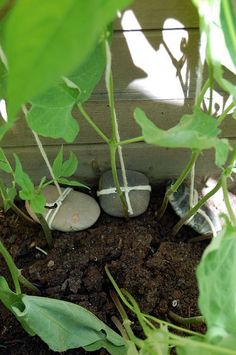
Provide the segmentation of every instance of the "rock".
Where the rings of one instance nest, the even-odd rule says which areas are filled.
[[[220,218],[221,213],[227,214],[227,210],[224,201],[222,188],[217,193],[210,198],[201,208],[210,219],[214,227],[216,232],[218,232],[221,230],[224,223],[224,220]],[[188,186],[184,184],[182,184],[177,192],[171,194],[169,198],[169,202],[175,211],[181,218],[185,216],[189,209],[189,194],[190,190]],[[212,229],[209,223],[205,217],[198,212],[191,220],[186,223],[192,227],[196,231],[201,234],[212,234]],[[204,186],[199,187],[199,193],[195,189],[195,195],[198,196],[198,200],[202,197],[206,195],[209,191],[213,189],[217,182],[210,178],[205,182]],[[236,197],[229,191],[229,198],[234,209],[236,205]]]
[[[78,231],[86,229],[92,226],[97,220],[100,214],[100,208],[98,204],[95,199],[88,195],[77,191],[71,190],[66,196],[56,214],[50,225],[50,221],[47,219],[50,229],[55,230],[64,231],[62,232]],[[55,202],[58,198],[58,192],[55,186],[49,185],[44,188],[43,193],[45,196],[48,204],[54,204],[54,206],[49,208],[45,208],[44,216],[45,218],[48,213],[52,214],[55,212],[56,204]],[[26,208],[28,212],[33,219],[38,222],[38,219],[30,208],[28,203],[26,203]],[[66,188],[61,188],[62,192],[65,193]]]
[[[151,188],[149,184],[148,178],[143,174],[139,172],[128,170],[126,170],[127,179],[129,188],[135,188],[128,192],[131,204],[133,210],[133,214],[130,214],[130,217],[135,217],[145,212],[148,206],[150,199],[150,194]],[[106,189],[114,188],[114,184],[112,174],[110,170],[102,174],[99,183],[99,190],[97,193],[99,197],[99,201],[102,208],[106,213],[112,216],[119,217],[125,217],[124,211],[122,205],[118,196],[114,190],[110,192]],[[118,170],[118,176],[120,185],[123,189],[123,182],[121,170]],[[142,189],[138,189],[139,186]]]

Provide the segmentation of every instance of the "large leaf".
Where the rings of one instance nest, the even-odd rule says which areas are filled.
[[[72,142],[75,138],[78,133],[79,129],[78,122],[71,116],[71,111],[77,99],[73,92],[69,91],[65,86],[59,84],[51,88],[41,95],[36,98],[32,101],[32,106],[27,116],[27,121],[30,128],[39,134],[43,136],[55,138],[62,138],[68,142]]]
[[[215,160],[217,165],[219,166],[223,165],[227,158],[229,146],[227,140],[216,138],[220,132],[218,125],[217,120],[201,111],[196,107],[192,115],[184,115],[176,126],[167,130],[162,130],[149,120],[145,114],[140,108],[136,108],[134,114],[136,122],[141,126],[144,138],[147,143],[170,148],[186,148],[200,150],[215,148],[216,152],[216,156]]]
[[[8,95],[9,103],[9,115],[13,116],[21,104],[35,96],[52,85],[53,81],[62,75],[66,75],[70,73],[84,61],[86,57],[93,49],[98,37],[105,28],[108,23],[115,17],[117,10],[122,8],[131,2],[128,0],[59,0],[56,2],[53,0],[23,0],[15,2],[16,4],[11,12],[7,25],[6,36],[6,53],[8,58],[10,71],[9,74]]]
[[[221,6],[220,17],[225,40],[227,47],[229,53],[234,64],[234,65],[236,69],[236,20],[235,11],[232,4],[231,0],[227,0],[229,1],[221,1]]]
[[[216,80],[222,88],[232,94],[236,102],[236,92],[235,85],[230,82],[223,77],[224,72],[221,66],[224,66],[235,74],[236,74],[235,58],[235,16],[231,4],[231,0],[193,0],[193,3],[197,6],[200,18],[200,29],[206,39],[207,49],[207,60],[209,64],[213,65],[214,68],[213,73]]]
[[[86,60],[84,64],[77,69],[72,75],[68,76],[68,79],[78,88],[79,92],[78,101],[83,102],[87,100],[90,96],[96,85],[101,78],[105,68],[105,63],[106,59],[105,55],[104,46],[101,42],[92,53]]]
[[[78,123],[72,116],[71,112],[76,102],[83,102],[89,98],[94,88],[101,77],[105,66],[105,57],[103,45],[101,42],[96,48],[92,54],[87,57],[85,63],[78,68],[73,74],[64,79],[65,83],[59,83],[31,101],[32,106],[27,118],[28,123],[31,129],[44,136],[55,138],[63,138],[68,142],[72,142],[78,133],[79,129]]]
[[[12,173],[13,171],[9,162],[2,148],[0,148],[0,169],[6,172],[7,173]]]
[[[103,341],[103,346],[107,342],[109,344],[119,348],[122,350],[124,345],[124,341],[120,336],[107,326],[89,311],[75,304],[59,300],[34,296],[22,295],[22,302],[24,306],[24,310],[18,308],[12,305],[11,309],[19,321],[27,325],[33,333],[37,334],[52,350],[61,352],[68,349],[88,346]]]
[[[208,327],[207,336],[210,341],[214,343],[218,343],[226,338],[235,337],[236,331],[236,285],[235,281],[236,259],[236,228],[227,222],[225,228],[217,237],[213,238],[210,244],[206,249],[197,270],[197,276],[200,294],[199,299],[199,305],[201,312],[205,318]]]

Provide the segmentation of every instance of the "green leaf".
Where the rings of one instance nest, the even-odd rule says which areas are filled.
[[[68,76],[68,79],[78,88],[79,92],[78,101],[83,102],[87,100],[90,96],[99,80],[100,80],[105,68],[105,64],[106,60],[104,49],[104,44],[100,43],[93,52],[89,56],[86,60],[84,64],[77,69],[73,74]]]
[[[229,1],[221,1],[221,5],[220,16],[222,28],[227,48],[236,69],[236,18],[233,6],[231,0],[227,0]]]
[[[30,128],[39,134],[46,137],[57,138],[63,138],[67,142],[73,142],[79,131],[79,127],[77,122],[71,114],[72,109],[77,99],[69,92],[65,86],[59,84],[51,88],[41,95],[36,98],[31,102],[32,106],[27,116],[27,122]]]
[[[41,193],[35,193],[30,199],[30,207],[35,213],[42,214],[44,212],[46,203],[46,197]]]
[[[65,178],[61,177],[62,178],[58,178],[57,180],[60,184],[65,185],[79,187],[90,189],[88,186],[83,184],[76,180],[69,180]]]
[[[6,188],[5,194],[6,192],[6,196],[5,200],[3,197],[4,210],[7,211],[11,208],[16,196],[17,196],[17,192],[15,187],[13,186],[14,187]],[[2,193],[2,188],[1,191]]]
[[[205,317],[208,329],[207,333],[208,339],[212,342],[217,343],[226,337],[231,336],[235,337],[236,331],[236,285],[235,281],[236,259],[236,229],[227,222],[222,232],[217,237],[213,238],[210,244],[206,249],[204,253],[201,261],[197,269],[197,277],[199,285],[200,296],[199,297],[199,306],[202,314]]]
[[[6,98],[6,90],[7,76],[7,74],[8,76],[7,71],[4,65],[1,60],[0,58],[0,98],[3,99],[1,98]]]
[[[19,304],[20,300],[21,300],[21,296],[17,295],[10,289],[8,284],[6,280],[3,276],[0,276],[0,299],[6,308],[10,310],[13,304]],[[21,309],[23,310],[23,306]]]
[[[12,173],[13,171],[9,162],[2,148],[0,148],[0,169],[1,169],[7,173]]]
[[[6,123],[4,122],[0,127],[0,141],[2,140],[5,135],[12,127],[14,122],[12,121],[10,122],[6,122]]]
[[[83,61],[93,46],[97,37],[96,29],[99,27],[99,19],[96,14],[96,0],[81,1],[75,0],[61,0],[56,4],[54,0],[22,0],[17,2],[12,11],[7,25],[6,40],[6,52],[8,59],[10,68],[8,93],[9,97],[9,111],[11,115],[27,100],[31,98],[50,85],[52,81],[64,73],[68,73],[74,67]]]
[[[70,155],[68,160],[64,161],[62,165],[61,176],[65,177],[69,177],[73,175],[74,174],[76,170],[78,165],[78,161],[74,153],[72,152],[70,152]]]
[[[52,169],[56,179],[60,177],[61,175],[62,166],[63,160],[63,147],[62,145],[56,157],[53,162]]]
[[[142,110],[136,107],[134,114],[135,120],[141,127],[144,138],[147,143],[157,145],[162,147],[177,148],[186,148],[198,150],[203,150],[213,148],[216,150],[216,165],[221,166],[224,164],[227,158],[229,147],[228,141],[225,139],[220,139],[216,137],[220,132],[217,120],[201,111],[196,107],[192,115],[184,115],[176,126],[167,130],[163,130],[159,128],[150,121]]]
[[[36,213],[42,214],[44,211],[46,203],[46,198],[40,190],[40,192],[33,190],[28,190],[24,189],[19,192],[19,195],[22,200],[29,201],[30,205],[30,208]]]
[[[229,12],[232,10],[231,5],[231,1],[217,0],[193,0],[198,9],[200,20],[200,29],[207,43],[206,52],[208,64],[213,65],[213,73],[214,77],[223,90],[225,90],[232,94],[236,101],[236,94],[235,85],[227,80],[223,76],[224,72],[222,66],[228,69],[236,75],[235,56],[235,16],[234,12]]]
[[[119,346],[115,345],[110,342],[106,340],[100,340],[90,345],[82,347],[88,352],[92,352],[100,349],[103,348],[107,350],[109,354],[116,355],[125,355],[126,353],[126,348],[123,344],[123,346]]]
[[[15,171],[14,175],[15,181],[22,189],[24,191],[30,193],[34,192],[34,186],[28,174],[23,171],[21,163],[17,155],[15,153],[14,156],[16,164]]]
[[[59,300],[34,296],[23,295],[22,300],[24,307],[23,311],[16,307],[12,306],[12,311],[20,322],[26,324],[29,329],[36,334],[54,351],[65,351],[69,349],[88,346],[102,340],[117,347],[123,347],[124,343],[122,338],[90,312],[83,308],[75,304]]]
[[[55,159],[52,166],[54,175],[55,175],[56,179],[58,179],[61,177],[69,177],[74,174],[77,168],[78,162],[78,161],[74,153],[70,151],[70,155],[68,160],[65,160],[63,163],[63,146],[62,146]]]
[[[9,115],[14,116],[19,107],[26,101],[31,99],[51,86],[53,82],[61,76],[70,74],[77,67],[83,63],[87,56],[93,49],[99,37],[108,24],[115,16],[117,10],[122,8],[131,2],[127,0],[89,0],[85,1],[71,0],[61,0],[55,3],[55,0],[22,0],[17,1],[11,13],[7,24],[6,35],[6,52],[10,69],[8,87]]]

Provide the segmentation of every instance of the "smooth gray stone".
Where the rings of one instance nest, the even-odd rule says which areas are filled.
[[[119,217],[124,217],[125,215],[122,205],[118,196],[116,193],[112,193],[105,195],[99,195],[99,201],[102,208],[106,213],[112,216]],[[129,192],[131,204],[134,213],[129,217],[135,217],[142,214],[146,211],[149,204],[150,198],[150,191],[146,190],[133,190]],[[128,170],[126,170],[127,179],[129,187],[138,186],[149,185],[148,178],[143,174],[139,172]],[[99,191],[110,188],[114,188],[112,173],[110,170],[103,173],[99,181]],[[123,182],[121,170],[118,170],[118,175],[120,186],[123,187]]]
[[[76,231],[80,231],[88,228],[92,226],[97,220],[100,214],[100,208],[98,204],[95,199],[88,195],[74,190],[68,194],[64,200],[53,221],[51,229],[56,230],[67,232]],[[48,203],[52,203],[58,199],[58,193],[56,187],[52,185],[50,185],[44,188],[43,193],[46,197]],[[30,208],[28,203],[26,203],[26,208],[28,212],[34,220],[38,221],[37,218]],[[49,209],[45,208],[44,218]],[[66,189],[61,188],[63,192]]]

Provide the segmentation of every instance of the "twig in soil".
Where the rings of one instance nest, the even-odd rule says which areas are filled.
[[[47,256],[48,254],[46,251],[41,248],[37,246],[34,248],[36,249],[42,253]]]
[[[194,324],[201,323],[205,323],[205,318],[203,316],[189,317],[183,317],[178,315],[172,311],[169,311],[168,314],[170,317],[171,318],[177,322],[184,325]]]

